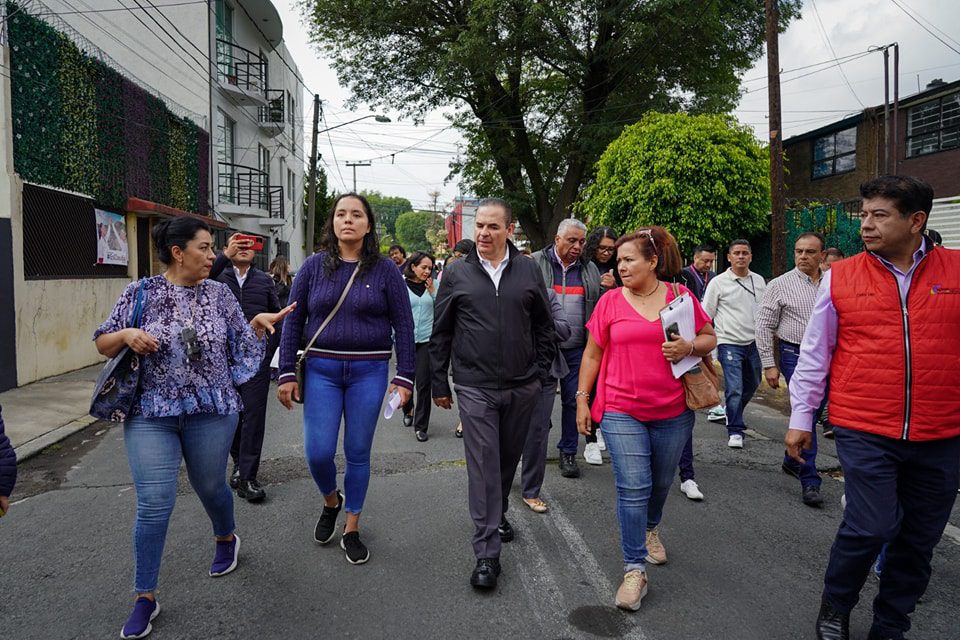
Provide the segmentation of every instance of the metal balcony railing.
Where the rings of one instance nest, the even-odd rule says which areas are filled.
[[[266,90],[267,106],[259,108],[259,122],[266,124],[274,124],[282,126],[285,124],[285,91],[281,89],[279,90]]]
[[[265,92],[266,61],[259,54],[222,39],[216,39],[216,50],[218,77],[219,82],[230,84],[250,92],[261,94]]]
[[[283,197],[283,187],[269,185],[269,178],[267,173],[256,168],[224,162],[219,162],[218,186],[219,200],[240,206],[266,210],[271,218],[284,219]]]

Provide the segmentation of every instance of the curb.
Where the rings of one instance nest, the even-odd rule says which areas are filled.
[[[38,454],[48,447],[57,443],[97,422],[97,418],[87,415],[74,420],[53,430],[26,442],[15,448],[18,464]]]

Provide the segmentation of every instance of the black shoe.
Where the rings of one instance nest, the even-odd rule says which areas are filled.
[[[813,507],[821,507],[823,503],[822,495],[821,497],[819,487],[809,485],[802,488],[802,500],[805,505]]]
[[[482,559],[478,559],[476,566],[471,576],[470,583],[474,588],[481,589],[494,589],[497,585],[497,579],[501,572],[500,560],[496,558]]]
[[[463,438],[463,430],[462,425],[455,430],[455,436],[458,438]]]
[[[414,418],[412,414],[404,414],[403,421],[404,426],[407,427],[412,427]]]
[[[561,476],[567,478],[580,478],[581,472],[575,458],[575,454],[569,454],[561,453],[559,465]]]
[[[316,524],[314,538],[316,543],[323,544],[328,543],[335,536],[336,522],[337,518],[343,506],[344,499],[342,494],[338,489],[337,493],[338,499],[338,506],[333,508],[326,506],[323,507],[322,513]]]
[[[416,433],[416,439],[420,442],[426,442],[429,438],[429,437],[426,431],[417,430]]]
[[[502,543],[507,543],[513,541],[515,537],[515,533],[512,527],[505,517],[503,517],[498,527],[498,533]]]
[[[254,503],[260,502],[264,500],[266,496],[265,490],[255,478],[250,480],[241,480],[236,490],[238,498],[245,499],[249,502]]]
[[[824,423],[823,428],[823,437],[833,440],[835,436],[834,432],[833,425],[829,423]]]
[[[360,541],[359,532],[355,531],[342,534],[340,545],[345,552],[346,558],[349,563],[356,565],[366,563],[370,557],[369,551],[364,544]]]
[[[232,490],[236,490],[238,488],[240,481],[239,467],[235,464],[232,471],[229,482],[229,485]]]
[[[842,613],[833,608],[825,599],[823,599],[816,623],[816,634],[817,640],[849,640],[849,614]]]
[[[800,478],[800,470],[799,466],[792,465],[784,461],[781,466],[782,471],[787,474],[792,476],[798,479]]]

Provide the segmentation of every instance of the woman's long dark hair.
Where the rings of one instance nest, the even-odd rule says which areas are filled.
[[[612,228],[607,226],[601,226],[594,229],[589,235],[585,244],[582,261],[587,262],[596,260],[596,252],[602,239],[607,238],[611,239],[616,243],[618,236]],[[614,253],[610,259],[616,262]]]
[[[320,243],[326,252],[323,265],[325,275],[329,276],[340,266],[339,243],[334,231],[333,222],[339,202],[346,198],[355,198],[361,202],[366,215],[369,226],[369,230],[363,238],[358,275],[362,274],[372,269],[381,257],[376,229],[376,221],[370,204],[364,196],[353,192],[339,195],[334,202],[329,212],[323,230]]]

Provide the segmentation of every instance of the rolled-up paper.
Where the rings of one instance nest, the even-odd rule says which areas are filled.
[[[390,419],[401,404],[401,397],[399,391],[395,390],[389,397],[383,415],[385,419]]]

